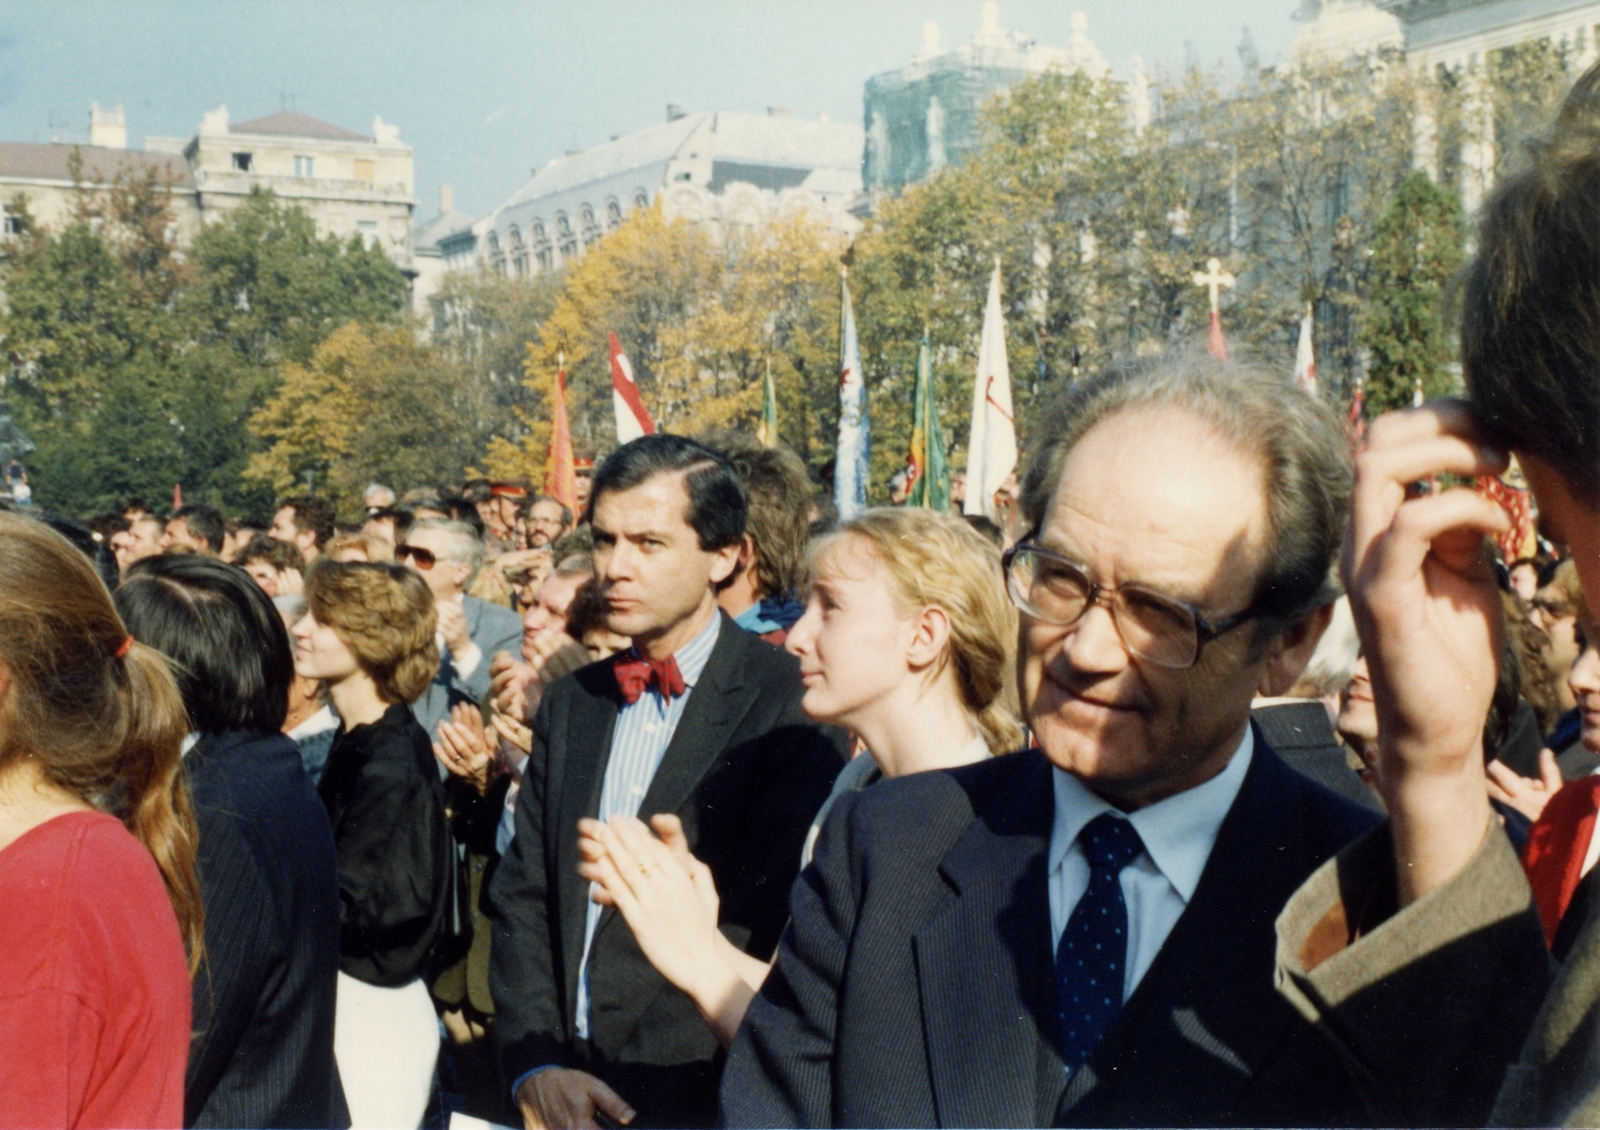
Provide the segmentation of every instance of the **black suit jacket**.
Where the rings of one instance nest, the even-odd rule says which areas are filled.
[[[1332,1125],[1359,1120],[1361,1108],[1336,1058],[1274,990],[1275,919],[1290,895],[1313,869],[1378,819],[1288,769],[1257,734],[1253,760],[1188,907],[1106,1037],[1068,1087],[1058,1042],[1046,867],[1055,803],[1050,763],[1032,750],[948,772],[919,774],[838,799],[810,867],[794,887],[793,917],[774,970],[753,1003],[730,1055],[720,1094],[724,1120],[734,1126]]]
[[[507,1081],[545,1064],[579,1067],[603,1078],[638,1111],[634,1126],[711,1124],[716,1108],[719,1046],[693,1004],[653,969],[616,911],[608,907],[598,923],[589,960],[590,1040],[580,1042],[573,1030],[578,971],[583,948],[588,885],[577,877],[576,821],[596,814],[621,698],[608,662],[587,666],[551,685],[534,720],[534,743],[516,805],[516,835],[491,884],[490,913],[494,921],[490,974]],[[764,959],[773,952],[787,917],[787,901],[808,827],[843,763],[843,736],[808,723],[798,707],[802,692],[795,660],[724,619],[717,642],[640,807],[641,819],[660,813],[678,813],[695,853],[716,876],[723,932],[738,946]]]
[[[332,831],[294,742],[280,734],[231,733],[204,736],[183,760],[199,827],[198,868],[205,913],[205,960],[193,985],[194,1032],[186,1078],[185,1125],[225,1127],[349,1127],[350,1119],[334,1060],[333,1039],[339,935],[337,867]]]

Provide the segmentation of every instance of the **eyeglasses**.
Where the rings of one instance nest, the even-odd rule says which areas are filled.
[[[1562,619],[1575,615],[1572,605],[1564,601],[1536,597],[1529,602],[1531,607],[1554,619]]]
[[[1096,583],[1084,566],[1025,541],[1008,550],[1003,559],[1010,597],[1022,613],[1042,623],[1063,627],[1075,626],[1093,604],[1105,603],[1127,650],[1137,657],[1164,668],[1181,669],[1195,665],[1203,645],[1260,615],[1253,607],[1210,624],[1192,605],[1136,583],[1112,587]]]
[[[404,561],[409,558],[413,560],[417,568],[422,571],[432,570],[437,561],[436,555],[432,551],[405,543],[396,548],[395,553],[397,560]]]

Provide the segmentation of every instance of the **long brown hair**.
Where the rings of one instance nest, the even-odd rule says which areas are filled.
[[[34,519],[0,512],[0,661],[9,671],[13,688],[0,709],[0,768],[29,756],[37,759],[48,781],[95,807],[117,816],[151,853],[161,873],[188,949],[192,973],[203,956],[203,912],[196,868],[197,828],[180,762],[181,744],[190,727],[179,691],[165,659],[155,651],[131,641],[105,587],[85,556],[58,534]]]

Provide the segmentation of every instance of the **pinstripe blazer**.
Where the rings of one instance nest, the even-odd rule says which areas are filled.
[[[198,868],[205,913],[206,960],[193,984],[194,1035],[187,1072],[185,1125],[208,1127],[349,1127],[350,1120],[333,1055],[333,1032],[339,953],[339,901],[334,841],[325,810],[303,768],[296,744],[281,734],[231,733],[204,736],[183,760],[199,826]]]
[[[793,890],[791,921],[777,961],[731,1049],[721,1091],[722,1119],[732,1126],[1331,1125],[1361,1113],[1336,1056],[1274,992],[1274,920],[1289,895],[1314,868],[1378,819],[1288,769],[1257,732],[1253,762],[1224,822],[1193,898],[1100,1046],[1069,1084],[1058,1050],[1046,867],[1055,806],[1050,764],[1037,750],[1017,753],[953,771],[916,774],[838,799],[812,862]]]
[[[621,700],[609,661],[559,679],[547,690],[534,721],[534,744],[516,806],[516,835],[491,884],[489,912],[494,923],[490,978],[507,1081],[543,1065],[583,1068],[605,1080],[639,1112],[632,1126],[709,1125],[715,1115],[720,1055],[716,1040],[691,1002],[653,969],[613,907],[605,910],[596,926],[589,957],[591,1038],[580,1042],[573,1031],[578,971],[583,950],[588,886],[577,877],[577,819],[596,814]],[[787,916],[786,903],[808,827],[844,762],[843,734],[809,723],[798,708],[802,692],[796,660],[738,627],[724,615],[720,635],[639,807],[639,816],[674,812],[681,817],[694,852],[713,872],[721,899],[721,926],[735,945],[764,958],[773,951]]]

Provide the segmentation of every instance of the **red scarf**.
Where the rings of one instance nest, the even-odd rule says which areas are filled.
[[[660,694],[669,701],[676,696],[686,694],[687,688],[675,657],[669,656],[662,660],[648,660],[636,655],[631,651],[617,653],[613,659],[613,669],[619,690],[628,704],[635,704],[652,682]]]
[[[1600,809],[1600,776],[1588,776],[1567,784],[1548,802],[1539,819],[1532,827],[1523,856],[1523,864],[1538,907],[1547,942],[1553,944],[1560,923],[1582,878],[1582,867],[1595,831],[1597,813]]]

